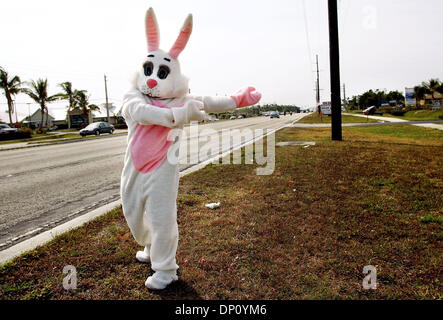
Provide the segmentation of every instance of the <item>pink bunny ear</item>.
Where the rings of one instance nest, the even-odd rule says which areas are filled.
[[[148,52],[150,52],[155,51],[159,49],[159,30],[156,17],[153,9],[149,8],[146,14],[145,21],[146,29],[146,33],[148,45]]]
[[[192,16],[193,15],[189,14],[186,19],[182,27],[178,37],[171,49],[170,48],[169,54],[172,58],[176,59],[183,50],[185,47],[188,41],[192,31],[193,21]]]

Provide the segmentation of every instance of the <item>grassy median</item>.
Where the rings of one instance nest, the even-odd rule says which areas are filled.
[[[324,123],[326,124],[331,123],[331,117],[326,115],[321,115],[316,112],[315,112],[297,121],[297,123],[314,124],[320,123]],[[358,117],[347,115],[342,115],[342,123],[358,123],[375,122],[379,122],[378,120],[367,118]]]
[[[443,120],[443,110],[412,110],[414,111],[409,111],[404,114],[405,115],[399,116],[393,115],[389,113],[383,113],[383,115],[380,115],[378,114],[374,116],[391,117],[410,121],[431,120]],[[351,113],[362,114],[364,113],[360,110],[356,110],[352,111],[348,111]]]
[[[177,256],[180,280],[161,292],[151,292],[144,287],[144,281],[152,272],[148,266],[136,262],[135,253],[139,248],[134,242],[119,208],[16,259],[0,269],[0,299],[401,299],[442,299],[441,279],[443,227],[443,165],[443,133],[438,130],[408,126],[389,126],[382,129],[366,128],[343,128],[343,142],[330,142],[330,128],[315,129],[285,128],[276,135],[277,141],[317,141],[315,146],[276,147],[276,171],[270,176],[257,176],[253,165],[212,165],[181,179],[178,206],[180,238]],[[377,270],[378,289],[373,290],[362,289],[363,269],[365,265],[374,265]],[[64,265],[74,265],[78,273],[78,289],[71,291],[63,290]],[[210,210],[204,204],[221,201],[220,209]]]

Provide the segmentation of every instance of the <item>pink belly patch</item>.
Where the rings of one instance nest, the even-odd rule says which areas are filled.
[[[163,161],[166,158],[168,150],[173,141],[168,140],[168,135],[171,129],[160,125],[145,125],[137,124],[131,143],[131,156],[134,166],[139,172],[148,173],[157,168]],[[153,104],[161,108],[169,108],[169,107],[158,102],[154,102]]]

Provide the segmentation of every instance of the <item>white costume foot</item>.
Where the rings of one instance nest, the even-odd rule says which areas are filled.
[[[163,271],[156,271],[152,276],[148,277],[144,285],[150,289],[157,290],[162,290],[164,289],[171,283],[178,280],[178,276],[177,276],[175,271],[171,272]]]
[[[136,254],[136,258],[139,262],[146,263],[150,262],[150,249],[147,247],[145,247],[143,251],[138,251]]]

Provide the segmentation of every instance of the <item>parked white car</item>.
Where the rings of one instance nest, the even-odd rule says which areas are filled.
[[[5,124],[0,124],[0,134],[4,134],[12,132],[16,132],[17,130],[17,128],[11,128],[9,125]]]

